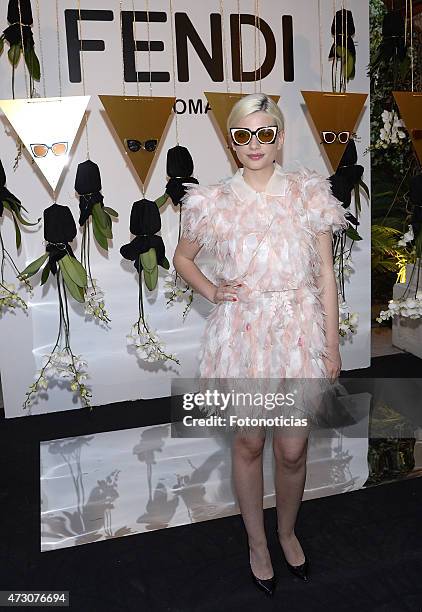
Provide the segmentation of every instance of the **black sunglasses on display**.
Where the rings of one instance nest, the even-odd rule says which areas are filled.
[[[148,152],[153,152],[156,150],[158,143],[158,139],[149,139],[144,142],[134,139],[124,139],[124,143],[128,151],[136,153],[142,149]]]
[[[278,131],[278,126],[267,126],[265,127],[261,127],[254,131],[247,128],[230,128],[230,133],[233,141],[236,145],[241,146],[248,145],[254,135],[255,135],[260,144],[273,144],[276,139]]]

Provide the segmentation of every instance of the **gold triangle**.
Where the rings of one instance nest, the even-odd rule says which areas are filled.
[[[204,92],[212,111],[210,115],[225,146],[229,150],[238,166],[242,165],[238,160],[235,152],[229,143],[229,137],[227,133],[226,123],[230,113],[235,103],[244,97],[249,94],[229,93]],[[269,97],[273,99],[275,103],[278,103],[280,96],[278,95],[269,95]]]
[[[143,185],[145,185],[154,159],[163,141],[163,134],[176,99],[175,97],[154,97],[150,96],[140,97],[101,95],[99,97],[103,105],[126,155],[140,179]],[[134,140],[140,143],[150,140],[158,140],[158,145],[154,151],[148,151],[141,147],[135,152],[129,150],[125,140],[127,139]]]
[[[69,97],[39,98],[7,100],[0,100],[0,107],[20,139],[52,189],[55,191],[65,166],[69,160],[69,155],[88,104],[90,96],[71,96]],[[44,146],[35,148],[35,144]],[[36,155],[42,152],[43,156]],[[55,144],[54,149],[50,148]],[[57,143],[67,143],[65,145]]]
[[[422,162],[422,92],[415,92],[395,91],[393,94],[400,111],[400,114],[405,124],[411,138],[416,153],[421,164]]]
[[[351,93],[320,92],[316,91],[301,91],[318,134],[319,142],[323,145],[324,149],[334,171],[336,171],[346,148],[347,142],[343,144],[336,139],[332,144],[326,144],[323,140],[322,131],[330,131],[338,133],[342,131],[354,132],[363,107],[367,98],[367,94]]]

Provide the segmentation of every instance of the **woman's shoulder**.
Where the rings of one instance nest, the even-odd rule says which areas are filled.
[[[233,195],[229,185],[229,179],[223,179],[217,183],[205,185],[201,184],[201,185],[191,183],[185,184],[186,192],[181,201],[186,207],[195,206],[201,206],[210,210],[214,205],[218,205],[217,208],[220,208],[223,203]]]
[[[317,187],[322,188],[329,186],[329,182],[326,178],[316,171],[303,166],[298,169],[299,170],[288,172],[286,173],[286,177],[291,184],[299,188],[303,191],[305,191],[310,188]]]

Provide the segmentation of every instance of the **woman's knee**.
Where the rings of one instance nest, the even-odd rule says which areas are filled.
[[[240,434],[235,437],[233,444],[233,452],[238,456],[251,460],[258,458],[262,455],[265,442],[265,437],[258,435],[254,436],[248,435],[242,435]]]
[[[303,442],[298,442],[295,444],[284,444],[280,441],[274,443],[273,448],[276,462],[282,465],[285,469],[295,470],[299,469],[306,463],[307,449],[307,441]]]

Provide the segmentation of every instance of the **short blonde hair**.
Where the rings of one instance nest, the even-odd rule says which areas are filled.
[[[282,112],[276,103],[268,95],[261,93],[254,93],[245,96],[236,102],[233,107],[227,120],[227,131],[229,132],[231,127],[235,127],[238,122],[246,116],[252,113],[260,111],[265,112],[272,116],[280,131],[284,131],[284,120]]]

